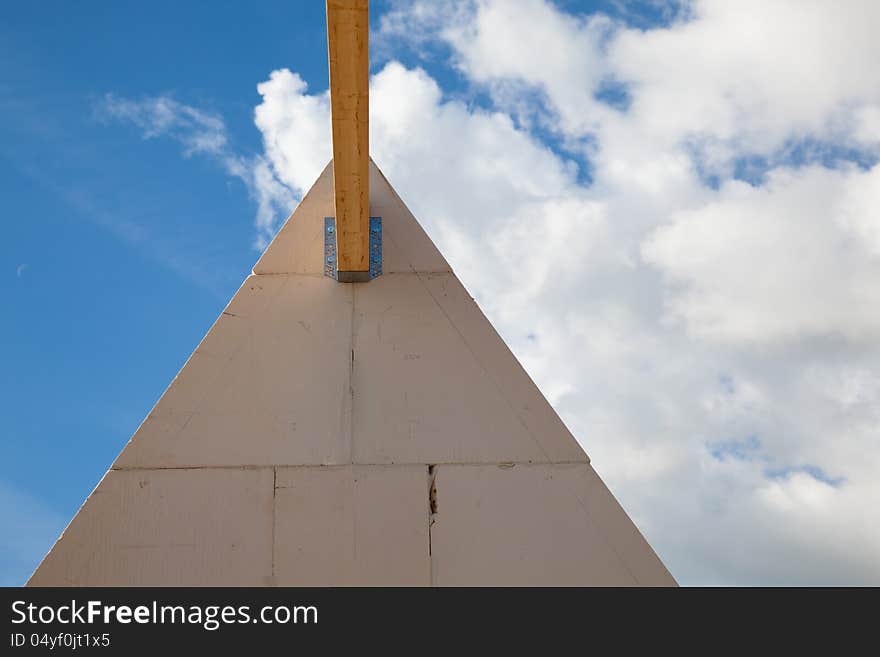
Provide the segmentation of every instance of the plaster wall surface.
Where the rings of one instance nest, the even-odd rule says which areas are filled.
[[[444,586],[566,586],[675,585],[674,579],[608,491],[589,464],[521,464],[505,466],[489,465],[438,466],[435,473],[436,505],[432,528],[432,577],[434,584]]]
[[[273,473],[271,468],[255,469],[224,469],[109,471],[31,578],[28,585],[36,586],[264,586],[271,574]]]
[[[370,585],[377,586],[424,586],[430,583],[428,476],[426,466],[364,466],[279,468],[276,483],[275,524],[275,581],[276,585],[317,586]]]

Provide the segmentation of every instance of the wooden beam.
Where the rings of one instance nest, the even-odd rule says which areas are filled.
[[[338,281],[369,280],[369,115],[368,0],[326,0],[334,170]]]

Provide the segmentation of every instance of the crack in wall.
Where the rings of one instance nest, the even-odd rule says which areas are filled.
[[[436,465],[428,465],[429,481],[429,507],[432,518],[437,512],[437,500],[436,477]]]
[[[433,563],[431,562],[432,552],[432,528],[435,522],[438,509],[436,477],[436,465],[428,465],[428,548],[431,583],[433,585]]]

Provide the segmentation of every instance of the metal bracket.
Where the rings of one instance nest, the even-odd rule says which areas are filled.
[[[370,217],[369,244],[369,280],[382,275],[382,217]],[[325,217],[324,224],[324,275],[338,281],[336,238],[336,226],[335,217]]]
[[[325,217],[324,224],[324,275],[337,280],[336,234],[335,229],[335,217]]]

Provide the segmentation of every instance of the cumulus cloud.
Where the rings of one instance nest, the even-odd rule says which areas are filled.
[[[278,179],[301,195],[311,186],[332,155],[328,136],[331,130],[330,118],[329,92],[313,95],[307,95],[307,85],[298,74],[283,69],[272,72],[268,81],[256,85],[263,102],[255,108],[255,124],[262,133],[266,155]]]
[[[539,118],[542,123],[554,125],[569,135],[589,133],[607,108],[595,99],[595,90],[610,73],[601,54],[603,43],[615,24],[602,14],[585,17],[576,17],[560,12],[544,0],[520,0],[516,2],[437,1],[418,0],[412,4],[402,4],[381,18],[378,36],[381,44],[397,40],[418,41],[442,40],[452,48],[454,65],[473,82],[488,87],[496,101],[500,101],[522,121]],[[555,115],[552,122],[538,111],[543,101]]]
[[[656,230],[643,244],[643,255],[662,270],[671,284],[667,299],[669,313],[697,335],[715,340],[756,342],[825,335],[876,343],[880,336],[880,226],[876,209],[880,196],[880,165],[865,173],[857,168],[834,170],[812,167],[796,170],[781,168],[773,170],[760,188],[735,180],[725,183],[709,204],[672,215],[672,222]]]
[[[833,136],[836,121],[855,108],[880,102],[877,70],[864,64],[876,56],[875,26],[880,18],[880,6],[870,1],[854,2],[844,11],[834,2],[762,2],[758,0],[731,3],[720,0],[695,1],[692,19],[661,30],[622,30],[609,50],[609,62],[621,79],[639,87],[632,108],[653,131],[675,140],[687,134],[707,135],[720,140],[736,140],[730,146],[738,150],[773,151],[794,135]]]

